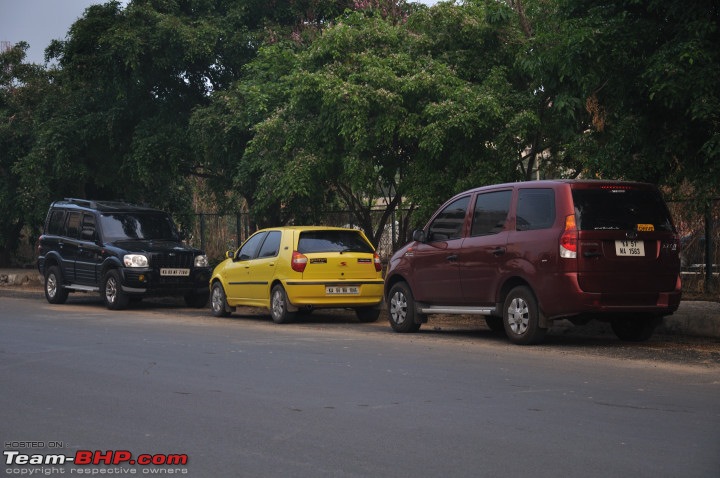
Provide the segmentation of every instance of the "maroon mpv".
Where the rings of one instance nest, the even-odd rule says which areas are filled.
[[[609,321],[615,334],[622,340],[647,341],[663,317],[677,310],[681,297],[679,240],[667,208],[657,188],[644,183],[585,180],[549,180],[494,185],[463,192],[450,199],[434,214],[424,229],[413,232],[413,240],[394,254],[390,261],[385,287],[391,327],[397,332],[415,332],[430,314],[481,314],[492,330],[504,333],[515,344],[539,343],[555,319],[567,319],[579,325],[593,319]]]

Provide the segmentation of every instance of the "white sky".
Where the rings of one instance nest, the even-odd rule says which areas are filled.
[[[53,39],[64,40],[72,23],[82,16],[86,8],[91,5],[105,3],[105,0],[0,0],[0,41],[6,41],[14,44],[25,40],[30,46],[27,52],[26,62],[44,64],[44,51]],[[418,2],[432,5],[438,0],[414,0]]]
[[[44,50],[53,39],[64,40],[69,28],[74,21],[81,17],[88,6],[105,2],[96,0],[0,0],[0,41],[7,41],[14,44],[25,40],[30,46],[27,52],[26,62],[44,64]]]

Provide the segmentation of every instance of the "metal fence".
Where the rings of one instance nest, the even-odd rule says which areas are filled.
[[[189,243],[206,251],[211,260],[216,262],[224,257],[226,251],[237,247],[255,232],[251,215],[245,212],[233,214],[197,213],[189,216],[175,216]],[[396,249],[405,243],[407,238],[406,224],[410,221],[411,210],[399,210],[392,214],[384,228],[379,243],[375,245],[382,260],[386,262]],[[349,211],[326,211],[318,215],[316,225],[359,228],[355,223],[353,214]],[[373,220],[373,230],[378,228],[384,209],[379,209],[371,211],[371,216]],[[370,238],[375,231],[364,231]]]
[[[681,248],[681,262],[683,282],[683,290],[691,292],[716,292],[718,288],[718,278],[720,271],[720,220],[720,200],[715,200],[702,207],[698,207],[697,203],[689,201],[676,201],[667,203],[680,236]]]

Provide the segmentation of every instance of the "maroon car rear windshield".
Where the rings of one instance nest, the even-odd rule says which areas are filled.
[[[617,188],[609,187],[601,189],[574,189],[572,193],[574,202],[577,227],[581,230],[638,230],[639,225],[652,225],[654,231],[674,231],[674,227],[668,210],[658,191],[643,189]]]

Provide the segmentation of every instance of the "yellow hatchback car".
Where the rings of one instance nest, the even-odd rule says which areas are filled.
[[[228,251],[225,260],[216,266],[210,279],[211,307],[214,316],[229,316],[236,306],[252,306],[268,308],[275,323],[290,322],[298,311],[316,308],[353,308],[360,322],[372,322],[378,319],[383,298],[383,283],[381,261],[374,248],[362,231],[346,228],[311,226],[294,226],[262,229],[247,239],[237,251]]]

